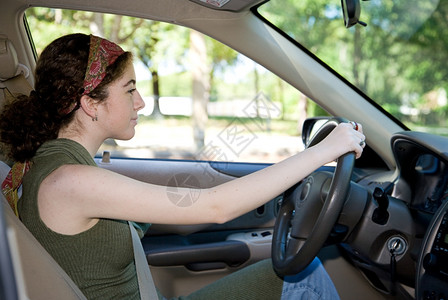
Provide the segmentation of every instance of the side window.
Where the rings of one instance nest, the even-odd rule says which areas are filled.
[[[65,34],[77,32],[90,33],[108,38],[134,54],[134,65],[137,76],[137,88],[145,101],[145,108],[140,111],[135,137],[129,141],[107,140],[100,149],[99,156],[104,151],[109,151],[112,157],[206,160],[243,162],[276,162],[304,148],[300,139],[301,123],[307,117],[326,113],[294,88],[253,61],[222,44],[193,30],[170,24],[121,16],[40,8],[32,8],[25,12],[38,54],[54,39]]]

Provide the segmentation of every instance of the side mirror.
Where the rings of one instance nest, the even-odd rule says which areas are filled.
[[[306,147],[313,136],[318,129],[326,122],[331,118],[329,117],[313,117],[311,118],[307,118],[304,122],[302,128],[302,140],[305,147]]]
[[[345,28],[349,28],[359,23],[359,24],[363,26],[367,26],[367,24],[359,20],[361,10],[360,1],[358,0],[341,0],[342,9],[344,21]]]

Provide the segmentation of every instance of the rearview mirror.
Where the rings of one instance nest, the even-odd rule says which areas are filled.
[[[358,0],[341,0],[342,9],[344,22],[345,27],[348,28],[352,27],[354,25],[358,24],[358,23],[363,26],[366,26],[367,24],[359,20],[361,10],[360,1]]]

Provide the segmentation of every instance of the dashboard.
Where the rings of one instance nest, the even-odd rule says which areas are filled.
[[[408,187],[411,197],[403,199],[412,209],[427,213],[434,214],[448,198],[448,138],[419,132],[406,132],[395,135],[392,139],[392,146],[394,154],[396,158],[398,167],[400,171],[400,181]]]
[[[448,295],[448,167],[448,138],[419,132],[405,132],[395,135],[392,139],[392,148],[399,168],[401,187],[406,186],[409,190],[407,199],[403,199],[414,215],[426,215],[431,222],[423,225],[426,229],[421,245],[417,263],[416,284],[416,299],[446,299]]]
[[[411,207],[420,211],[426,212],[434,214],[448,198],[448,173],[447,164],[445,163],[435,156],[431,154],[422,154],[417,159],[415,167],[416,178],[415,193]]]

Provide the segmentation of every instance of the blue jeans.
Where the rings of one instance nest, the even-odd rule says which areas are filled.
[[[298,274],[293,276],[286,276],[284,279],[281,300],[293,299],[316,300],[338,300],[339,296],[331,280],[319,259],[315,258],[307,268]]]
[[[274,271],[271,260],[267,259],[242,269],[215,282],[187,296],[182,296],[178,298],[169,298],[173,300],[273,300],[277,299],[284,300],[288,299],[321,300],[339,300],[338,294],[331,280],[319,259],[315,258],[309,266],[299,274],[292,276],[287,276],[283,279],[279,278]],[[160,295],[159,299],[166,299]]]

